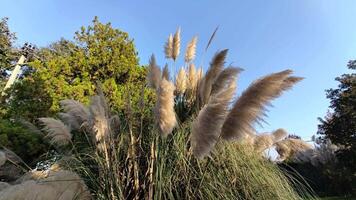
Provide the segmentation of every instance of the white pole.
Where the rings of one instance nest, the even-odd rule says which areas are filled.
[[[5,93],[5,90],[11,87],[11,86],[17,78],[18,74],[19,75],[21,71],[21,66],[24,62],[25,60],[25,56],[21,55],[21,56],[18,61],[13,71],[12,72],[10,77],[6,84],[2,93],[2,97]]]

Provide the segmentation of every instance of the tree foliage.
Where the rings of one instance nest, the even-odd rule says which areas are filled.
[[[30,65],[35,68],[37,76],[43,81],[47,91],[53,100],[51,111],[59,111],[59,101],[66,98],[71,98],[88,104],[90,94],[94,95],[96,84],[100,81],[104,92],[109,99],[110,106],[117,111],[123,110],[126,102],[127,92],[130,91],[132,101],[138,101],[141,91],[144,86],[145,80],[146,69],[139,66],[137,54],[134,45],[133,40],[129,38],[128,34],[112,27],[110,23],[106,24],[100,23],[98,18],[94,18],[92,26],[82,27],[81,30],[75,33],[74,41],[63,39],[50,45],[49,47],[41,49],[38,54],[39,58]],[[151,98],[148,90],[144,93],[147,98]]]
[[[337,155],[339,163],[337,171],[329,171],[335,177],[342,177],[342,182],[349,184],[349,188],[355,188],[356,182],[356,105],[356,73],[351,73],[349,74],[344,74],[336,79],[339,83],[338,88],[327,90],[327,96],[330,100],[330,106],[331,110],[324,119],[319,118],[321,123],[318,128],[318,133],[324,137],[323,139],[329,139],[341,148],[337,151]],[[348,67],[351,71],[356,69],[356,60],[348,62]],[[351,190],[348,191],[356,194],[356,190]]]
[[[329,98],[331,103],[330,107],[333,111],[328,114],[324,119],[320,119],[321,123],[319,127],[318,133],[324,136],[329,139],[335,144],[344,147],[340,153],[344,154],[348,154],[353,155],[344,161],[349,162],[350,166],[356,166],[356,73],[351,73],[349,74],[345,74],[335,79],[340,83],[337,89],[331,89],[327,90],[327,98]],[[356,69],[356,60],[349,62],[348,67],[349,69],[354,70]]]

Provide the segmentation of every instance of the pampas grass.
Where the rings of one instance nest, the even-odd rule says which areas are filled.
[[[222,129],[222,138],[226,140],[241,140],[247,135],[251,135],[256,132],[254,128],[254,124],[263,121],[262,116],[266,115],[265,114],[266,107],[270,102],[270,101],[276,98],[282,94],[282,92],[290,88],[293,83],[285,84],[284,80],[285,81],[289,76],[292,72],[291,70],[286,70],[281,72],[272,74],[259,79],[251,84],[242,94],[235,103],[231,111],[228,115]]]
[[[151,88],[156,89],[158,88],[161,80],[161,72],[158,66],[157,65],[156,60],[154,56],[155,55],[152,55],[149,62],[149,65],[147,77],[148,83]]]
[[[183,69],[185,68],[181,68],[178,73],[176,77],[176,90],[178,94],[183,94],[187,88],[187,75],[185,70]]]
[[[180,39],[181,41],[180,34],[180,29],[179,27],[173,37],[173,41],[172,58],[175,62],[180,53]]]
[[[72,137],[69,127],[65,125],[62,121],[51,118],[39,118],[39,120],[44,126],[43,130],[47,132],[48,133],[47,137],[49,137],[52,144],[62,145],[66,145],[71,142]]]
[[[201,101],[201,105],[203,105],[207,103],[209,99],[211,92],[212,86],[216,78],[223,69],[223,68],[228,50],[226,49],[215,54],[210,64],[210,66],[204,77],[202,79],[199,86],[199,96]]]
[[[188,43],[185,55],[185,61],[186,63],[190,63],[193,59],[194,60],[196,52],[196,48],[197,38],[196,36],[194,37],[193,37],[191,41]]]
[[[81,103],[77,101],[70,99],[66,100],[64,100],[60,101],[61,108],[63,109],[64,113],[60,113],[59,116],[63,122],[64,122],[68,125],[70,125],[72,129],[77,130],[81,127],[83,123],[88,122],[89,118],[89,110]]]
[[[305,160],[301,157],[305,156],[302,153],[310,150],[312,150],[312,146],[309,144],[300,139],[288,138],[287,139],[280,141],[276,143],[276,151],[278,152],[279,156],[278,160],[281,161],[288,159],[297,160]]]
[[[38,177],[34,180],[28,180],[15,185],[9,185],[4,189],[0,191],[0,200],[21,199],[31,199],[48,200],[69,199],[88,200],[92,199],[90,194],[81,178],[76,174],[72,172],[63,170],[56,172],[49,172],[48,174],[41,177]]]
[[[165,137],[172,132],[173,128],[176,126],[177,122],[175,113],[174,108],[174,92],[175,88],[173,84],[165,79],[162,79],[162,80],[157,91],[157,100],[155,108],[155,114],[156,122],[160,131],[161,135]]]
[[[168,67],[168,65],[167,63],[163,69],[162,76],[162,78],[165,78],[166,80],[170,80],[170,75]]]
[[[173,58],[173,37],[171,33],[168,38],[167,42],[166,42],[164,47],[165,57],[169,59],[169,58]]]

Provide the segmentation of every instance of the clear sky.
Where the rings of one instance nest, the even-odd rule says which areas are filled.
[[[0,0],[0,17],[9,17],[10,28],[17,33],[19,46],[26,41],[33,43],[41,47],[63,38],[72,39],[75,33],[81,26],[90,24],[95,15],[103,22],[111,22],[115,28],[121,29],[129,33],[134,40],[139,54],[141,64],[147,64],[150,54],[155,53],[161,65],[165,63],[162,46],[170,32],[174,32],[179,25],[182,30],[183,50],[186,43],[196,34],[199,38],[197,54],[201,55],[209,37],[218,24],[219,30],[207,54],[203,58],[198,56],[197,64],[203,63],[206,69],[212,55],[218,50],[226,48],[230,49],[227,61],[245,69],[238,80],[238,89],[239,93],[255,79],[266,74],[286,69],[293,69],[296,75],[302,76],[306,79],[273,103],[274,107],[269,109],[267,123],[260,131],[269,131],[282,127],[292,133],[298,134],[304,139],[310,139],[311,135],[316,133],[318,121],[317,117],[325,116],[329,103],[325,96],[325,89],[338,86],[335,77],[348,72],[346,65],[349,59],[356,59],[356,0],[293,0],[257,1],[217,0],[213,1],[203,0],[182,0],[178,1],[164,0],[137,1],[105,0],[4,0]]]

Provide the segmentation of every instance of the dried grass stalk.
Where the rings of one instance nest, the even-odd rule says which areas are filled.
[[[212,86],[220,72],[224,69],[223,68],[228,50],[226,49],[215,54],[213,58],[209,68],[205,75],[202,79],[199,86],[199,94],[202,105],[206,104],[208,102],[211,92]]]
[[[221,128],[225,119],[226,115],[228,111],[228,107],[233,96],[236,86],[235,81],[227,81],[225,89],[220,91],[211,97],[208,103],[202,108],[197,117],[194,121],[192,127],[192,133],[190,139],[194,156],[198,158],[202,158],[209,154],[209,153],[216,143],[218,139],[221,132]]]
[[[54,119],[55,118],[39,118],[39,120],[44,126],[43,130],[47,132],[50,139],[50,142],[53,144],[61,145],[65,145],[71,142],[72,135],[71,135],[69,127],[65,125],[62,121]]]
[[[173,44],[172,55],[172,59],[175,61],[179,55],[180,51],[180,39],[181,41],[180,36],[180,29],[179,27],[173,37]]]
[[[270,104],[271,101],[281,95],[283,91],[287,90],[292,86],[283,83],[293,71],[290,70],[286,70],[281,72],[272,74],[261,78],[252,83],[242,94],[239,98],[235,103],[231,111],[228,115],[222,129],[222,138],[226,140],[234,140],[232,139],[240,140],[250,134],[250,135],[255,133],[254,124],[263,121],[262,117],[266,115],[266,106]]]
[[[174,92],[175,88],[173,83],[170,82],[165,79],[162,79],[162,80],[157,91],[157,100],[155,108],[155,114],[156,122],[160,131],[161,135],[165,137],[170,134],[173,130],[177,123],[176,119],[176,115],[174,109]]]
[[[196,54],[196,50],[197,36],[193,37],[191,41],[188,44],[186,51],[185,58],[185,62],[188,63],[192,61],[193,60],[194,60]]]
[[[177,76],[176,77],[176,90],[178,94],[183,94],[185,91],[187,87],[187,76],[186,72],[182,66],[179,71]]]
[[[148,83],[151,88],[157,89],[161,80],[161,71],[157,65],[156,63],[156,59],[155,59],[154,55],[152,55],[149,62],[149,65],[147,77]]]
[[[166,42],[164,47],[165,57],[169,59],[169,58],[173,58],[173,37],[171,33],[168,38],[167,42]]]
[[[162,78],[165,78],[166,80],[170,80],[170,75],[168,67],[168,65],[167,63],[163,69],[162,76]]]

